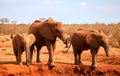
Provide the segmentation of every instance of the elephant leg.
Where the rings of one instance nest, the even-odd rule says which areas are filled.
[[[97,67],[96,62],[96,55],[98,51],[98,49],[91,49],[90,52],[91,50],[92,57],[92,61],[91,68],[93,68],[93,69]]]
[[[66,42],[63,44],[65,44],[65,48],[68,48],[68,43],[66,39]]]
[[[51,67],[55,67],[54,60],[53,61],[54,51],[52,42],[46,39],[45,41],[46,43],[49,54],[48,66]]]
[[[52,43],[53,53],[54,53],[56,46],[56,41]],[[48,65],[51,61],[49,56]]]
[[[71,45],[73,46],[74,58],[74,64],[79,65],[80,64],[78,60],[78,51],[76,47],[77,46]]]
[[[14,53],[16,60],[17,65],[18,63],[18,52],[13,46]]]
[[[52,42],[53,51],[54,53],[56,46],[56,40],[53,44]]]
[[[66,44],[66,48],[68,48],[68,44]]]
[[[30,62],[32,65],[32,59],[34,46],[33,44],[30,48]]]
[[[78,50],[78,62],[79,64],[83,64],[81,59],[81,55],[83,51],[84,50],[80,50],[79,52]]]
[[[18,63],[18,52],[16,51],[14,51],[15,56],[16,60],[17,65]]]
[[[40,57],[40,52],[41,46],[36,46],[37,48],[37,57],[36,62],[41,62]]]
[[[27,50],[26,53],[26,63],[28,67],[31,63],[30,58],[30,50],[27,54]]]
[[[22,52],[21,49],[18,53],[18,64],[21,65],[22,65],[22,58],[21,54],[22,56]]]

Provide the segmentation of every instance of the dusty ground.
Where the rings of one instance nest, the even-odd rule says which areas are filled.
[[[114,48],[110,47],[110,57],[106,57],[104,51],[101,47],[97,55],[97,68],[93,70],[94,69],[90,69],[91,61],[91,55],[89,49],[88,51],[84,51],[82,55],[82,58],[84,65],[74,65],[74,59],[72,50],[72,46],[70,49],[68,54],[64,53],[66,50],[65,46],[59,39],[57,42],[57,46],[54,57],[56,66],[54,68],[50,68],[47,66],[48,54],[46,47],[43,47],[41,50],[41,59],[42,63],[37,63],[35,62],[36,58],[36,52],[34,52],[33,64],[28,67],[25,64],[25,56],[23,53],[23,60],[24,64],[20,66],[21,65],[16,65],[15,61],[15,57],[13,53],[12,45],[11,40],[8,35],[0,35],[0,76],[74,76],[81,76],[79,75],[86,76],[94,76],[92,75],[99,76],[120,76],[120,49],[116,48]]]

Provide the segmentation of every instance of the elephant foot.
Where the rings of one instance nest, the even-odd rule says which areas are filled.
[[[79,65],[81,63],[75,62],[75,65]]]
[[[31,62],[27,62],[26,64],[27,66],[31,65]]]
[[[50,68],[56,67],[55,66],[54,62],[48,62],[49,69]]]
[[[82,65],[84,64],[80,61],[75,61],[75,65]]]
[[[84,65],[83,62],[78,63],[81,65]]]
[[[41,63],[41,61],[40,60],[36,60],[36,62]]]
[[[32,64],[32,61],[30,59],[30,64]]]
[[[97,68],[97,65],[96,64],[92,64],[90,68],[93,69]]]
[[[20,63],[16,63],[19,65],[23,65],[22,62]]]

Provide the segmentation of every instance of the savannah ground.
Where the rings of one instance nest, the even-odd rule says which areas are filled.
[[[96,29],[104,31],[109,37],[110,46],[110,50],[109,52],[110,56],[108,57],[106,57],[105,53],[103,48],[100,48],[96,58],[97,60],[97,66],[99,66],[95,69],[90,69],[91,61],[91,55],[89,50],[84,51],[82,54],[82,60],[84,64],[85,65],[74,65],[74,60],[73,51],[72,47],[70,48],[68,53],[64,53],[67,49],[61,40],[57,39],[56,48],[54,58],[56,66],[54,68],[50,68],[47,66],[48,56],[48,52],[46,47],[43,47],[40,52],[40,56],[42,63],[37,63],[35,62],[36,58],[36,51],[34,51],[33,60],[33,64],[28,67],[25,64],[25,53],[23,53],[22,57],[23,61],[23,65],[16,65],[15,61],[15,57],[13,53],[12,42],[11,44],[10,34],[19,33],[26,33],[29,27],[29,25],[0,25],[0,76],[94,76],[92,75],[99,76],[120,76],[120,54],[119,41],[120,35],[119,31],[120,27],[119,26],[120,24],[112,24],[108,25],[102,24],[91,24],[93,25],[88,24],[80,25],[75,24],[71,25],[64,25],[66,29],[66,31],[64,31],[68,34],[72,34],[73,33],[75,29],[79,28],[88,29]],[[23,31],[24,30],[26,31]]]

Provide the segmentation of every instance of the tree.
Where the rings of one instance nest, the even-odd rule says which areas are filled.
[[[12,24],[16,24],[18,22],[16,21],[11,21]]]
[[[9,23],[9,19],[7,18],[1,18],[0,20],[1,24],[4,24]]]

